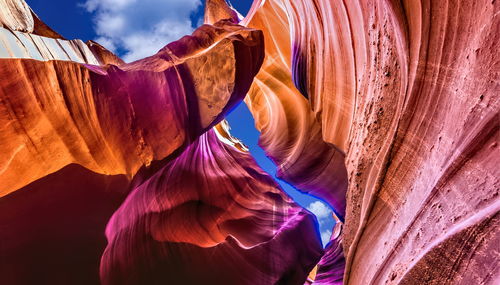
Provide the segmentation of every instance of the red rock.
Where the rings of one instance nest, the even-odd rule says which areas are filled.
[[[346,259],[345,284],[498,284],[498,257],[494,248],[498,248],[500,201],[498,197],[500,172],[498,167],[499,109],[499,71],[498,48],[499,36],[498,1],[376,1],[269,0],[255,2],[249,15],[243,22],[251,26],[263,14],[270,25],[262,27],[267,43],[271,38],[276,46],[272,54],[283,55],[262,65],[264,69],[273,70],[279,59],[288,71],[279,78],[292,78],[320,124],[323,140],[344,151],[349,181],[343,243]],[[247,100],[263,130],[262,141],[276,141],[294,132],[275,127],[273,132],[265,132],[268,126],[285,126],[292,130],[300,129],[294,113],[275,118],[263,116],[280,105],[283,111],[304,103],[280,84],[262,84],[258,80],[252,88],[271,87],[266,93],[278,93],[277,98],[286,96],[290,103],[265,103],[261,100]],[[294,153],[273,153],[273,148],[267,147],[270,153],[282,159]]]
[[[222,1],[208,1],[205,25],[150,57],[128,64],[97,44],[65,40],[40,21],[22,0],[0,0],[0,190],[0,283],[97,284],[97,264],[104,247],[104,225],[115,210],[106,230],[108,242],[99,270],[103,284],[152,284],[163,282],[182,284],[302,284],[311,269],[317,264],[315,284],[498,284],[499,209],[499,72],[498,47],[499,35],[499,1],[377,1],[279,0],[255,1],[249,15],[237,26],[238,15]],[[215,126],[249,90],[246,100],[261,132],[260,144],[278,166],[278,175],[303,191],[325,198],[346,221],[337,230],[320,261],[322,251],[311,214],[295,205],[255,163],[241,144],[224,131],[224,124]],[[118,210],[129,188],[133,190]]]
[[[82,285],[99,284],[99,262],[106,245],[104,231],[109,219],[127,196],[129,181],[125,175],[108,176],[92,172],[76,164],[71,164],[28,185],[0,199],[0,283],[12,285],[33,284],[69,284]]]
[[[0,135],[0,152],[5,155],[0,161],[2,167],[0,196],[5,195],[31,182],[72,163],[77,163],[94,172],[113,175],[122,174],[133,176],[140,167],[164,158],[196,138],[223,118],[223,114],[243,98],[260,66],[263,55],[261,36],[260,32],[225,22],[212,26],[203,26],[192,35],[170,44],[155,55],[129,64],[123,64],[115,59],[104,59],[105,52],[95,53],[102,63],[116,63],[121,65],[98,66],[58,60],[45,62],[29,59],[0,59],[0,120],[2,124]],[[210,52],[202,52],[210,47]]]
[[[314,234],[315,223],[312,215],[292,202],[272,179],[259,168],[248,153],[221,142],[217,137],[215,131],[211,130],[194,142],[178,157],[170,161],[148,178],[140,181],[111,219],[105,232],[109,242],[101,262],[102,284],[299,284],[304,281],[308,273],[317,263],[322,253],[319,237]]]

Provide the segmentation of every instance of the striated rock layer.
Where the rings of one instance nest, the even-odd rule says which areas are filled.
[[[344,153],[342,149],[323,140],[321,125],[311,110],[307,100],[294,85],[291,72],[292,66],[291,58],[292,54],[290,32],[291,27],[287,19],[286,7],[280,1],[257,1],[241,24],[263,31],[265,42],[265,60],[245,100],[256,121],[256,127],[261,133],[259,143],[278,167],[278,176],[294,185],[300,190],[322,198],[332,205],[342,220],[345,215],[345,195],[347,188],[347,174],[344,164]]]
[[[168,45],[153,56],[128,64],[96,43],[65,39],[45,25],[22,0],[0,0],[0,255],[0,284],[304,284],[308,275],[315,278],[307,282],[315,284],[494,284],[500,283],[499,158],[498,142],[500,123],[499,1],[407,0],[399,1],[257,0],[244,20],[222,0],[208,0],[204,25],[194,33]],[[261,132],[260,144],[276,164],[279,176],[303,191],[325,199],[340,217],[325,251],[321,248],[313,215],[294,204],[268,175],[258,168],[243,144],[227,133],[228,125],[220,121],[244,96]]]
[[[498,167],[499,109],[499,87],[498,77],[500,66],[498,59],[499,25],[499,3],[488,1],[466,1],[410,2],[399,5],[369,5],[363,8],[365,25],[372,28],[365,35],[368,70],[359,75],[360,91],[369,95],[358,98],[354,125],[360,126],[351,131],[350,148],[354,150],[347,155],[347,166],[352,178],[347,199],[351,209],[346,220],[345,238],[347,254],[346,281],[355,284],[365,282],[381,283],[488,284],[497,283],[499,269],[498,246],[500,201],[498,197],[500,172]]]
[[[106,233],[109,243],[101,260],[101,276],[104,284],[300,284],[318,261],[322,253],[319,237],[314,234],[315,224],[312,214],[294,204],[270,177],[259,168],[249,154],[219,140],[214,130],[210,130],[192,144],[179,156],[172,160],[146,180],[140,181],[123,204],[115,213],[107,226]]]
[[[170,44],[154,56],[128,64],[102,66],[81,64],[71,61],[50,60],[46,62],[37,60],[12,58],[0,59],[0,129],[0,151],[5,155],[0,159],[2,187],[0,197],[71,163],[77,163],[92,171],[106,175],[125,174],[131,176],[143,165],[149,165],[152,161],[164,158],[191,141],[222,119],[224,114],[243,98],[260,66],[263,54],[260,32],[224,22],[211,26],[203,26],[192,35]],[[110,62],[113,58],[103,57],[99,62]],[[20,41],[16,48],[26,48]],[[91,43],[92,50],[101,50]],[[104,51],[96,55],[107,55]]]
[[[245,96],[263,61],[264,44],[261,31],[236,25],[236,13],[215,13],[208,17],[210,24],[202,26],[191,35],[169,44],[153,56],[127,64],[97,43],[66,40],[48,33],[36,34],[37,26],[43,26],[23,1],[18,0],[2,6],[0,41],[0,150],[4,155],[0,161],[0,203],[2,215],[0,222],[0,283],[13,284],[191,284],[301,284],[323,254],[313,215],[292,202],[269,176],[260,170],[243,146],[226,132],[227,124],[217,125],[228,111]],[[109,241],[105,246],[104,233]]]
[[[266,46],[267,58],[251,90],[269,88],[267,94],[280,93],[264,100],[251,96],[247,101],[262,132],[262,145],[277,162],[284,161],[301,151],[281,151],[269,142],[283,142],[282,137],[299,132],[299,139],[284,142],[280,149],[292,150],[296,141],[311,141],[310,137],[298,121],[296,112],[285,112],[306,103],[299,116],[315,116],[322,140],[345,152],[345,163],[349,177],[345,226],[342,240],[346,258],[344,284],[496,284],[500,275],[498,254],[500,201],[498,197],[499,185],[499,84],[500,62],[498,56],[500,30],[498,1],[376,1],[270,0],[255,2],[244,23],[263,29],[266,43],[272,42],[274,50]],[[311,156],[311,149],[323,149],[323,143],[316,140],[306,151]],[[258,77],[263,71],[273,70],[280,75]],[[303,98],[290,89],[290,77]],[[259,79],[279,78],[264,85]],[[342,168],[329,173],[336,176]],[[278,117],[267,114],[284,114]]]
[[[330,241],[325,249],[325,254],[321,259],[318,264],[317,273],[312,283],[314,285],[332,285],[343,284],[344,267],[345,263],[345,258],[343,253],[342,242],[342,230],[343,224],[339,221],[336,222]]]

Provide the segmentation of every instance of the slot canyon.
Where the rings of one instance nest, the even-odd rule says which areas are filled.
[[[500,151],[500,1],[485,0],[248,0],[246,12],[226,0],[108,0],[64,1],[94,21],[92,40],[69,39],[34,8],[41,5],[59,18],[63,29],[71,17],[53,1],[0,0],[0,285],[57,284],[87,285],[200,284],[256,285],[399,284],[500,284]],[[174,35],[157,49],[138,36],[127,42],[117,40],[134,34],[127,21],[119,21],[118,11],[147,12],[138,22],[144,27],[148,16],[165,14],[171,17],[153,29]],[[239,135],[252,131],[257,135],[255,146]],[[179,26],[171,20],[184,12],[189,21]],[[155,52],[132,53],[132,43]],[[243,107],[249,119],[234,119]],[[294,195],[303,195],[305,203],[297,200]],[[190,9],[174,8],[193,3]]]

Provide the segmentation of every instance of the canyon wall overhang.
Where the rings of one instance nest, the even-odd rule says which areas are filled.
[[[499,280],[499,193],[500,63],[498,52],[500,39],[499,1],[368,0],[364,1],[303,0],[256,0],[244,19],[222,0],[207,1],[205,23],[192,34],[167,45],[153,56],[127,64],[97,43],[67,40],[45,25],[23,0],[0,0],[0,262],[0,284],[99,284],[154,284],[160,282],[207,284],[301,284],[316,264],[309,284],[496,284]],[[321,248],[313,215],[293,203],[272,179],[259,168],[240,142],[228,135],[226,123],[219,124],[229,110],[244,98],[261,133],[260,144],[277,166],[279,176],[302,191],[320,197],[333,206],[340,219],[324,252]]]
[[[0,28],[0,50],[2,54],[0,61],[0,87],[2,131],[0,135],[0,151],[3,155],[0,162],[2,166],[0,197],[10,193],[71,163],[79,164],[92,171],[108,175],[124,174],[132,177],[140,167],[162,159],[190,143],[221,120],[226,112],[243,99],[261,65],[263,56],[263,44],[260,32],[223,21],[213,25],[202,26],[191,35],[170,44],[153,56],[128,64],[122,62],[101,47],[90,42],[89,47],[80,41],[69,41],[30,34]]]

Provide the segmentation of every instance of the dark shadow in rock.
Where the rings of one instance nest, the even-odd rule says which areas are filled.
[[[99,264],[102,253],[107,243],[104,232],[108,220],[127,196],[129,180],[123,175],[109,176],[95,173],[79,165],[71,164],[56,172],[38,180],[0,199],[0,284],[49,284],[54,285],[65,284],[99,284]]]

